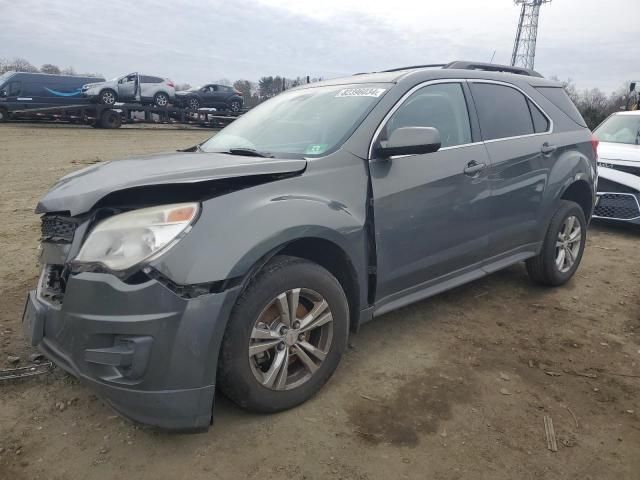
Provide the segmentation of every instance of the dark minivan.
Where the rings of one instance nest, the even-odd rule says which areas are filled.
[[[75,76],[20,72],[11,71],[0,75],[0,122],[8,120],[8,113],[16,110],[82,103],[88,103],[88,100],[82,97],[81,90],[83,85],[105,80],[101,78],[84,76]]]

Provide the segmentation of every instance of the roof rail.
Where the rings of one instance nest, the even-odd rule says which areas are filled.
[[[512,66],[489,63],[462,61],[454,61],[447,64],[433,64],[417,65],[393,68],[381,71],[386,73],[406,70],[426,68],[460,69],[467,70],[477,70],[510,73],[529,76],[539,77],[543,77],[541,74],[533,70]]]
[[[459,61],[453,61],[442,68],[451,69],[478,70],[509,73],[539,77],[543,77],[541,74],[533,70],[519,67],[498,64],[477,62]]]
[[[418,65],[402,67],[401,67],[390,69],[380,71],[386,73],[389,72],[393,72],[405,70],[424,68],[446,68],[446,64],[427,64],[423,65]]]

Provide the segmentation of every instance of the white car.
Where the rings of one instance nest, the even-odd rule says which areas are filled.
[[[598,184],[598,198],[593,217],[634,223],[640,225],[640,110],[615,113],[608,117],[593,133],[599,141],[598,153],[599,157],[598,166],[599,179]]]
[[[136,102],[144,104],[153,104],[159,107],[165,107],[175,99],[175,86],[171,80],[160,77],[137,73],[132,73],[103,82],[86,84],[82,88],[82,93],[83,97],[88,98],[95,102],[107,105],[113,105],[117,102]]]

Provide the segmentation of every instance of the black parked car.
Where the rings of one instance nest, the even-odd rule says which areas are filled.
[[[138,421],[170,429],[205,429],[210,425],[216,388],[242,407],[261,412],[274,412],[293,407],[312,397],[333,374],[347,346],[348,335],[373,318],[523,261],[533,281],[554,287],[570,280],[580,264],[594,204],[597,173],[597,143],[560,83],[542,78],[534,71],[456,61],[442,68],[411,68],[330,80],[286,91],[251,110],[205,142],[186,151],[94,165],[63,178],[40,201],[35,212],[42,215],[42,274],[36,288],[29,293],[23,324],[32,345],[104,396],[117,411]]]
[[[237,112],[241,110],[243,105],[243,98],[240,92],[229,86],[214,84],[208,84],[202,86],[189,88],[189,90],[176,92],[175,101],[176,106],[187,107],[193,109],[197,109],[201,107],[213,107],[219,109],[231,110],[233,112]]]

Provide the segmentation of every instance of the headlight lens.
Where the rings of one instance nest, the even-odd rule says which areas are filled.
[[[124,270],[152,256],[171,245],[185,233],[186,233],[197,216],[199,209],[198,203],[183,203],[140,209],[116,215],[100,222],[91,232],[74,261],[84,263],[100,263],[113,270]]]

